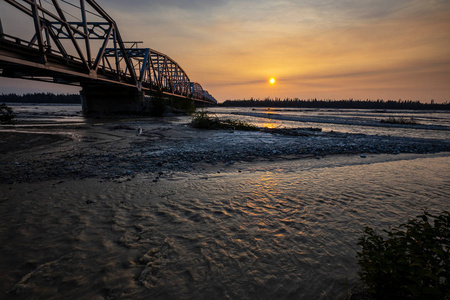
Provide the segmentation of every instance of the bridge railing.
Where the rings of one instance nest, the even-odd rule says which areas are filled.
[[[8,43],[16,45],[17,47],[21,47],[28,50],[32,49],[36,51],[36,52],[39,51],[39,47],[40,46],[35,43],[34,44],[27,40],[17,37],[3,33],[0,33],[0,41],[3,43]],[[47,55],[52,55],[61,57],[65,58],[69,61],[73,61],[75,62],[82,63],[81,59],[75,56],[67,54],[64,55],[63,53],[48,46],[44,46],[44,53]]]

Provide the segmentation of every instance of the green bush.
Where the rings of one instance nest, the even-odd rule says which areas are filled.
[[[370,294],[374,295],[376,299],[450,299],[450,259],[449,255],[450,245],[450,214],[447,210],[440,215],[435,217],[427,212],[393,229],[382,231],[388,236],[384,237],[376,234],[372,228],[366,227],[364,236],[360,238],[358,244],[362,247],[362,251],[357,253],[359,258],[358,262],[361,268],[359,274]]]
[[[259,130],[259,128],[249,123],[243,121],[233,120],[227,120],[221,121],[218,117],[209,115],[208,111],[201,110],[203,111],[196,112],[193,116],[192,122],[191,123],[192,127],[196,128],[205,129],[217,129],[240,130],[245,130],[249,131],[254,130]]]
[[[14,124],[16,123],[14,119],[15,119],[16,115],[13,111],[12,108],[9,107],[4,103],[0,105],[0,123],[3,124]]]
[[[209,115],[207,111],[201,110],[203,111],[199,111],[194,114],[191,123],[192,127],[202,129],[217,129],[219,125],[219,121],[217,117],[213,117]]]

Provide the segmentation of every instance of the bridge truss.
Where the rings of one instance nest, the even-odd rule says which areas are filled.
[[[146,93],[161,92],[179,97],[192,99],[209,103],[218,103],[215,99],[197,83],[191,82],[185,71],[170,57],[160,52],[147,48],[138,47],[141,42],[129,42],[123,41],[115,21],[93,0],[70,1],[66,0],[2,0],[29,18],[32,22],[28,23],[32,28],[30,37],[24,38],[4,32],[2,28],[0,14],[0,68],[1,76],[37,80],[73,85],[104,84],[118,85],[126,87],[133,87]]]

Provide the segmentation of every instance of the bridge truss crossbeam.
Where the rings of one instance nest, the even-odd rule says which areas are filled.
[[[139,89],[146,90],[157,90],[192,98],[193,94],[190,88],[190,79],[181,67],[174,61],[166,55],[149,48],[128,48],[125,56],[122,51],[111,48],[107,48],[103,54],[104,63],[102,64],[111,66],[107,58],[114,57],[117,55],[121,58],[127,57],[132,61],[132,65],[137,76],[137,85]]]
[[[34,27],[34,34],[29,38],[14,36],[0,30],[0,75],[5,76],[85,86],[92,84],[97,85],[104,84],[136,88],[139,91],[151,93],[158,92],[213,103],[217,102],[211,95],[191,82],[185,71],[172,59],[163,53],[147,48],[138,47],[139,42],[132,42],[131,46],[122,39],[115,21],[93,0],[79,0],[77,5],[67,0],[3,0],[31,19]]]

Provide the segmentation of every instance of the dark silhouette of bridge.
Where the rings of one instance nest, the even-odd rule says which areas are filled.
[[[199,83],[192,82],[181,66],[168,56],[152,49],[140,47],[141,42],[127,42],[122,39],[115,21],[93,0],[68,1],[64,0],[3,0],[28,18],[32,34],[29,38],[18,37],[4,31],[0,20],[0,76],[80,86],[83,108],[86,112],[103,111],[126,111],[139,112],[146,109],[146,96],[170,97],[180,99],[191,99],[197,102],[212,104],[218,103]]]

